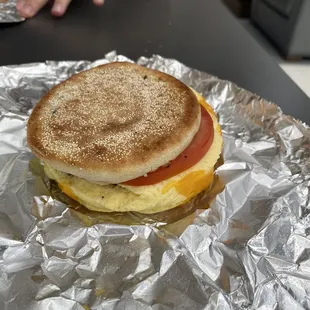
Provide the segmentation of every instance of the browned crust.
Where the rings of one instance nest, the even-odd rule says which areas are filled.
[[[99,66],[75,75],[51,89],[35,107],[28,121],[27,136],[28,145],[39,158],[52,162],[58,162],[83,169],[116,171],[125,170],[142,164],[156,157],[168,156],[171,148],[180,145],[196,124],[200,114],[200,106],[194,93],[184,84],[175,78],[164,73],[129,63],[119,62]],[[183,149],[187,146],[180,148],[179,154]],[[196,132],[193,132],[190,141]]]

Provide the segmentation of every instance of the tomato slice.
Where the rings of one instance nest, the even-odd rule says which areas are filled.
[[[191,143],[180,155],[170,162],[170,164],[161,167],[154,171],[147,174],[147,176],[143,176],[123,183],[123,184],[133,186],[138,186],[151,185],[155,184],[172,177],[190,168],[200,161],[205,155],[209,149],[213,141],[214,133],[213,122],[211,117],[207,111],[201,106],[201,122],[199,130],[193,139]]]

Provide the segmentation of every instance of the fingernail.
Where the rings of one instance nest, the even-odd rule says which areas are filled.
[[[23,8],[23,3],[19,1],[19,2],[16,3],[16,6],[17,10],[21,10],[22,6]]]
[[[62,5],[58,3],[59,4],[55,4],[52,10],[54,12],[52,13],[61,14],[63,13],[63,7]]]
[[[31,5],[23,3],[20,3],[20,5],[18,7],[19,10],[23,13],[27,15],[32,15],[33,13],[33,9]]]
[[[31,15],[33,13],[33,9],[32,6],[31,6],[27,4],[23,7],[25,8],[23,9],[25,13]]]
[[[104,0],[93,0],[95,5],[100,6],[104,4]]]

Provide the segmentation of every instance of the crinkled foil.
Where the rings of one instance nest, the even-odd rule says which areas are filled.
[[[218,178],[225,184],[224,190],[216,196],[209,209],[194,213],[186,223],[173,223],[182,228],[177,235],[164,227],[151,224],[125,225],[90,222],[87,226],[64,202],[52,198],[50,192],[31,166],[33,157],[25,142],[26,122],[33,106],[49,88],[75,73],[108,61],[125,60],[125,57],[111,53],[103,60],[95,62],[50,62],[0,68],[0,308],[5,310],[18,309],[43,310],[47,309],[68,310],[93,309],[265,309],[310,309],[310,238],[309,169],[310,165],[309,142],[310,132],[307,126],[282,113],[278,107],[228,82],[187,67],[177,61],[157,56],[139,59],[138,63],[172,74],[203,94],[218,113],[224,136],[224,164],[217,169]]]
[[[25,18],[21,17],[18,13],[16,9],[16,0],[0,0],[0,23],[13,23],[20,22],[25,20]]]

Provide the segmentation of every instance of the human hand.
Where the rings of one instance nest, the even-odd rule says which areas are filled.
[[[42,8],[47,4],[48,0],[17,0],[16,8],[20,15],[25,18],[30,18],[36,15],[39,11]],[[65,13],[71,1],[72,0],[55,0],[51,10],[52,15],[60,17],[61,16]],[[92,0],[94,4],[98,6],[102,6],[104,4],[104,0]]]

